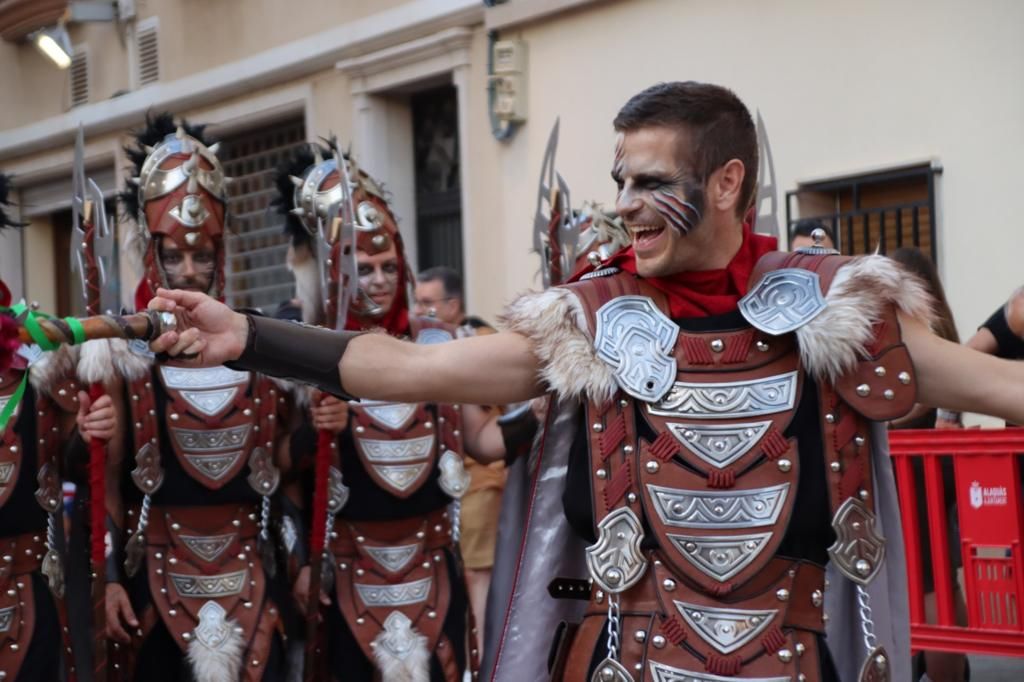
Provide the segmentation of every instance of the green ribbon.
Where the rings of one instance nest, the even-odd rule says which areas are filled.
[[[49,339],[43,331],[37,318],[54,319],[50,316],[30,310],[23,301],[9,308],[0,305],[0,314],[7,313],[17,318],[23,316],[22,323],[27,330],[34,343],[46,351],[55,351],[60,344]],[[26,370],[16,390],[0,413],[0,436],[4,433],[10,419],[23,398],[30,373]],[[64,321],[72,332],[72,345],[80,345],[87,340],[84,328],[80,320],[73,317],[65,317]]]
[[[26,371],[23,375],[18,387],[7,403],[2,411],[0,411],[0,436],[5,432],[7,424],[23,397],[26,387],[28,379],[28,372]]]

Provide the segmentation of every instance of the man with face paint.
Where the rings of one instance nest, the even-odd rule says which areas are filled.
[[[192,328],[165,334],[152,345],[172,353],[197,353],[200,365],[226,361],[319,383],[329,391],[388,401],[437,400],[500,404],[554,392],[528,502],[519,518],[504,521],[522,527],[512,552],[499,550],[498,563],[512,561],[503,620],[485,672],[497,680],[545,679],[572,680],[816,681],[909,679],[909,621],[899,513],[886,447],[884,422],[906,413],[915,403],[984,412],[1019,422],[1024,416],[1024,365],[992,358],[937,338],[930,331],[931,304],[921,283],[885,257],[844,258],[819,244],[791,254],[774,251],[774,241],[755,235],[744,221],[755,195],[758,145],[750,112],[730,90],[711,84],[682,82],[655,85],[629,99],[613,122],[619,141],[612,174],[620,190],[616,207],[632,236],[632,246],[569,285],[518,298],[503,315],[507,332],[423,347],[378,335],[343,335],[286,326],[232,312],[209,297],[163,290],[152,307],[185,315]],[[281,359],[281,349],[301,343],[325,349],[317,358]]]
[[[327,667],[333,679],[357,682],[374,680],[460,682],[466,672],[476,672],[478,652],[459,553],[457,549],[458,501],[468,488],[469,478],[463,467],[463,452],[491,461],[505,454],[498,433],[481,434],[488,417],[480,407],[417,402],[369,401],[351,403],[313,390],[308,427],[295,432],[290,449],[299,469],[317,452],[317,440],[311,428],[334,433],[329,479],[327,568],[321,575],[327,627]],[[348,311],[343,311],[346,330],[376,330],[423,345],[451,341],[455,327],[439,320],[410,316],[411,272],[386,194],[374,179],[334,149],[311,144],[279,172],[277,208],[286,215],[292,242],[290,261],[307,323],[323,323],[328,296],[318,290],[315,255],[319,225],[340,209],[343,199],[337,160],[347,163],[354,222],[357,291]],[[309,601],[310,566],[302,567],[295,584],[296,602],[305,610]],[[312,480],[307,480],[305,494],[294,495],[293,500],[309,512]],[[329,258],[338,259],[338,247]]]
[[[108,458],[108,525],[112,545],[108,558],[106,604],[108,634],[117,647],[110,660],[121,680],[280,680],[284,674],[279,603],[284,591],[274,580],[277,564],[271,525],[272,498],[288,469],[285,448],[287,407],[278,387],[266,377],[225,368],[201,369],[116,341],[109,371],[122,381],[125,410],[133,428],[111,446]],[[216,155],[218,146],[205,140],[202,127],[175,123],[170,113],[151,117],[126,152],[135,165],[123,201],[128,215],[138,223],[126,248],[142,262],[143,278],[136,290],[136,306],[143,308],[158,287],[171,286],[220,298],[224,291],[224,235],[228,180]]]

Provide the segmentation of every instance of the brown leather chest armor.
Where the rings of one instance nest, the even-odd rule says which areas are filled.
[[[251,486],[256,493],[263,494],[272,486],[276,487],[272,456],[279,400],[277,387],[267,379],[224,367],[204,368],[199,369],[158,365],[154,373],[167,400],[163,415],[157,414],[157,403],[151,375],[135,381],[130,384],[130,401],[137,468],[132,477],[144,493],[156,493],[161,475],[158,419],[164,418],[169,438],[169,449],[190,478],[209,490],[218,491],[238,476],[249,465]]]
[[[353,441],[360,462],[376,484],[394,496],[404,499],[409,497],[424,485],[440,465],[444,477],[444,468],[455,462],[461,472],[463,447],[458,406],[441,405],[432,410],[424,403],[385,403],[373,401],[361,401],[350,406]],[[454,491],[444,490],[451,495]]]
[[[727,677],[772,682],[820,679],[819,635],[824,635],[824,567],[776,554],[794,512],[801,462],[797,439],[785,437],[808,378],[793,333],[770,334],[752,326],[726,332],[683,332],[667,318],[664,296],[632,275],[616,274],[572,285],[588,316],[599,357],[614,367],[620,388],[611,402],[586,404],[590,476],[598,542],[587,549],[587,565],[594,583],[587,615],[558,674],[574,681],[586,679],[595,647],[608,626],[608,617],[621,614],[617,631],[619,651],[598,664],[595,679],[623,682],[637,680],[712,682]],[[869,418],[905,413],[914,403],[909,361],[893,312],[877,324],[871,356],[833,386],[822,382],[818,388],[829,500],[838,541],[828,550],[832,561],[867,581],[881,565],[883,546],[873,527]],[[836,268],[821,276],[823,294],[841,262],[819,257],[813,264]],[[637,437],[640,421],[645,422],[651,437]]]

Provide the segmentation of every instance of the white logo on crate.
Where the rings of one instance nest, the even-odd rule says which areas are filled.
[[[1006,506],[1008,502],[1007,495],[1007,488],[1003,486],[987,487],[982,487],[978,481],[973,481],[970,487],[970,503],[973,508],[977,509],[983,506]]]

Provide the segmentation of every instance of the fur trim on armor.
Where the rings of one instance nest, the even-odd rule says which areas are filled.
[[[323,306],[318,265],[310,245],[306,243],[289,246],[287,257],[287,263],[289,270],[293,273],[296,286],[296,297],[301,303],[303,322],[307,324],[317,324],[323,317]]]
[[[76,364],[81,349],[75,347],[62,345],[52,352],[44,352],[31,366],[29,373],[29,379],[34,389],[38,392],[48,394],[61,383],[73,378]]]
[[[145,270],[145,256],[152,236],[136,222],[132,222],[125,231],[126,235],[122,248],[125,255],[125,261],[133,273],[141,277]]]
[[[144,376],[149,370],[151,363],[149,359],[132,351],[125,340],[121,339],[89,341],[81,347],[80,355],[77,365],[77,373],[80,380],[87,384],[99,382],[108,384],[118,377],[133,381]]]
[[[826,296],[827,308],[796,332],[803,366],[817,379],[833,382],[844,373],[854,368],[874,337],[873,325],[881,318],[885,307],[893,303],[902,314],[921,320],[931,327],[934,316],[932,300],[921,280],[887,257],[876,255],[856,259],[839,270]],[[542,364],[541,377],[561,400],[586,397],[599,403],[610,401],[617,389],[614,373],[597,356],[582,306],[576,296],[566,289],[553,288],[543,292],[521,295],[509,305],[498,320],[505,330],[522,334],[531,340],[534,352]]]
[[[588,328],[585,312],[576,296],[567,289],[553,288],[543,292],[524,294],[512,302],[499,318],[499,324],[506,330],[525,335],[532,343],[534,353],[541,363],[541,378],[558,395],[560,400],[581,399],[584,395],[600,403],[611,400],[618,387],[612,370],[598,358]]]
[[[932,299],[923,282],[896,262],[882,255],[872,255],[853,260],[838,271],[825,298],[827,306],[823,312],[796,331],[803,366],[817,379],[834,382],[841,376],[855,367],[859,359],[867,355],[866,350],[874,336],[873,325],[880,320],[885,307],[892,304],[904,315],[919,319],[933,329],[934,312]]]
[[[224,641],[215,649],[207,646],[198,637],[194,637],[188,646],[187,657],[192,670],[193,676],[196,682],[222,682],[228,680],[237,680],[242,666],[245,649],[245,641],[242,634],[236,631],[237,621],[233,620],[227,620],[228,632]]]
[[[388,630],[381,631],[373,641],[373,651],[376,665],[381,674],[381,679],[390,682],[430,682],[430,662],[431,654],[427,646],[427,638],[410,627],[407,634],[411,637],[412,643],[410,649],[401,657],[394,655],[384,643],[388,635]]]

